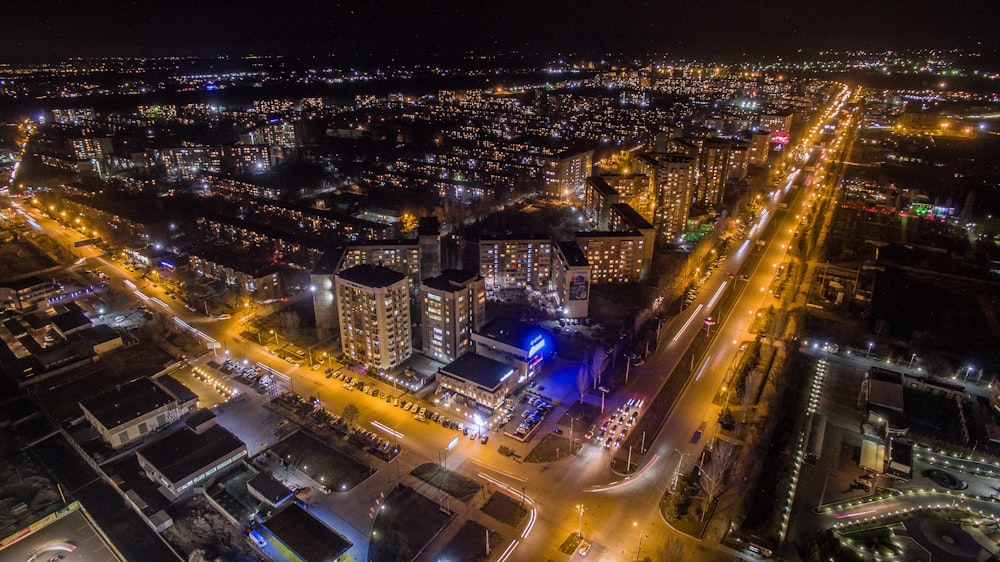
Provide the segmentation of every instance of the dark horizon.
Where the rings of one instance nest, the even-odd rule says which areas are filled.
[[[961,48],[978,51],[992,58],[999,44],[987,16],[992,5],[982,0],[956,3],[943,10],[941,3],[925,0],[871,3],[855,0],[811,6],[789,0],[778,0],[765,4],[722,0],[655,2],[632,0],[611,4],[587,0],[573,3],[541,2],[508,2],[501,8],[458,2],[436,2],[429,5],[388,1],[351,6],[312,0],[279,3],[249,0],[237,4],[183,0],[167,4],[142,0],[78,1],[44,0],[10,5],[0,19],[0,34],[5,38],[2,63],[47,62],[82,57],[242,56],[249,54],[326,55],[353,60],[410,62],[455,60],[467,54],[518,53],[534,58],[552,58],[572,53],[579,57],[632,57],[658,52],[672,58],[710,58],[787,57],[818,50],[900,50],[916,48]]]

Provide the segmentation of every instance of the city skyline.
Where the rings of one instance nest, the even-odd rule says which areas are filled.
[[[680,58],[709,57],[736,59],[751,57],[790,57],[821,50],[884,50],[918,48],[963,48],[981,52],[985,58],[995,58],[998,41],[989,24],[990,3],[983,0],[953,3],[945,10],[937,1],[808,3],[778,0],[766,4],[712,0],[705,2],[653,2],[633,0],[620,3],[511,2],[488,5],[459,2],[412,3],[391,1],[360,4],[296,1],[277,4],[262,0],[241,3],[239,11],[227,3],[184,0],[168,5],[150,1],[62,2],[48,0],[39,2],[15,2],[6,8],[0,29],[6,43],[0,62],[50,61],[80,57],[135,56],[232,56],[250,54],[334,55],[349,61],[423,62],[456,60],[468,55],[516,54],[525,57],[583,56],[588,58],[641,56],[652,52]]]

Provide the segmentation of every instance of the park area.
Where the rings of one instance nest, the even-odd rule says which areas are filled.
[[[375,518],[372,530],[368,556],[369,562],[409,562],[439,533],[454,515],[443,511],[437,503],[430,500],[407,486],[397,486],[386,498]]]
[[[302,432],[296,432],[272,447],[271,451],[291,466],[303,472],[315,481],[335,491],[347,491],[362,482],[375,472],[373,468],[364,465]]]

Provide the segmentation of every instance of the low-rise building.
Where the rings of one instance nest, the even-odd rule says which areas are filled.
[[[517,383],[525,382],[537,374],[545,358],[553,352],[553,341],[543,329],[515,320],[504,318],[498,318],[486,324],[472,336],[478,355],[491,358],[502,363],[513,365],[518,373]]]
[[[488,416],[493,414],[495,410],[503,404],[505,398],[516,388],[519,379],[517,375],[518,369],[513,365],[474,353],[468,352],[438,370],[436,377],[441,387],[450,392],[463,396],[467,402],[473,402],[484,413]]]
[[[154,381],[148,378],[141,378],[79,402],[85,418],[111,447],[118,448],[136,441],[179,419],[197,407],[197,397],[179,382],[167,376],[171,383],[172,393],[159,381]]]
[[[137,453],[138,464],[150,480],[159,484],[161,493],[172,501],[197,487],[205,488],[217,476],[223,473],[226,468],[247,456],[247,446],[233,434],[220,425],[211,425],[200,433],[186,427],[156,442],[142,447]]]

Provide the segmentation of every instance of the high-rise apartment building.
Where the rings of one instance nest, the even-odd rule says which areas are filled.
[[[546,290],[550,287],[552,266],[552,242],[548,235],[537,234],[520,234],[522,235],[484,237],[480,242],[480,273],[483,277],[488,290],[531,288],[537,290]]]
[[[667,153],[665,154],[645,154],[636,159],[636,166],[651,178],[656,196],[656,205],[653,218],[653,225],[659,236],[673,242],[685,232],[696,181],[696,160],[682,153]]]
[[[775,111],[777,112],[761,113],[759,121],[759,128],[770,131],[772,135],[777,134],[786,137],[790,134],[794,113],[786,111]]]
[[[567,150],[554,156],[547,158],[543,173],[547,190],[563,200],[577,202],[581,200],[586,179],[592,175],[594,150],[581,151]]]
[[[770,133],[765,130],[758,130],[744,135],[744,139],[749,141],[748,157],[749,165],[754,166],[766,166],[769,149],[769,145]]]
[[[409,301],[410,281],[407,275],[379,265],[365,264],[352,267],[335,274],[335,290],[343,353],[348,358],[376,371],[384,372],[400,365],[412,355],[412,344]]]
[[[466,352],[473,350],[472,333],[484,325],[486,296],[484,279],[474,272],[452,269],[447,269],[437,276],[425,279],[420,285],[420,301],[423,354],[434,359],[447,363],[453,361]]]
[[[698,158],[697,182],[694,203],[707,207],[720,205],[723,199],[725,187],[729,172],[731,149],[731,142],[724,139],[709,138],[704,140]]]
[[[576,242],[590,266],[592,284],[611,284],[636,283],[640,281],[644,270],[643,264],[645,239],[640,232],[633,230],[624,232],[606,231],[589,231],[576,233]]]

